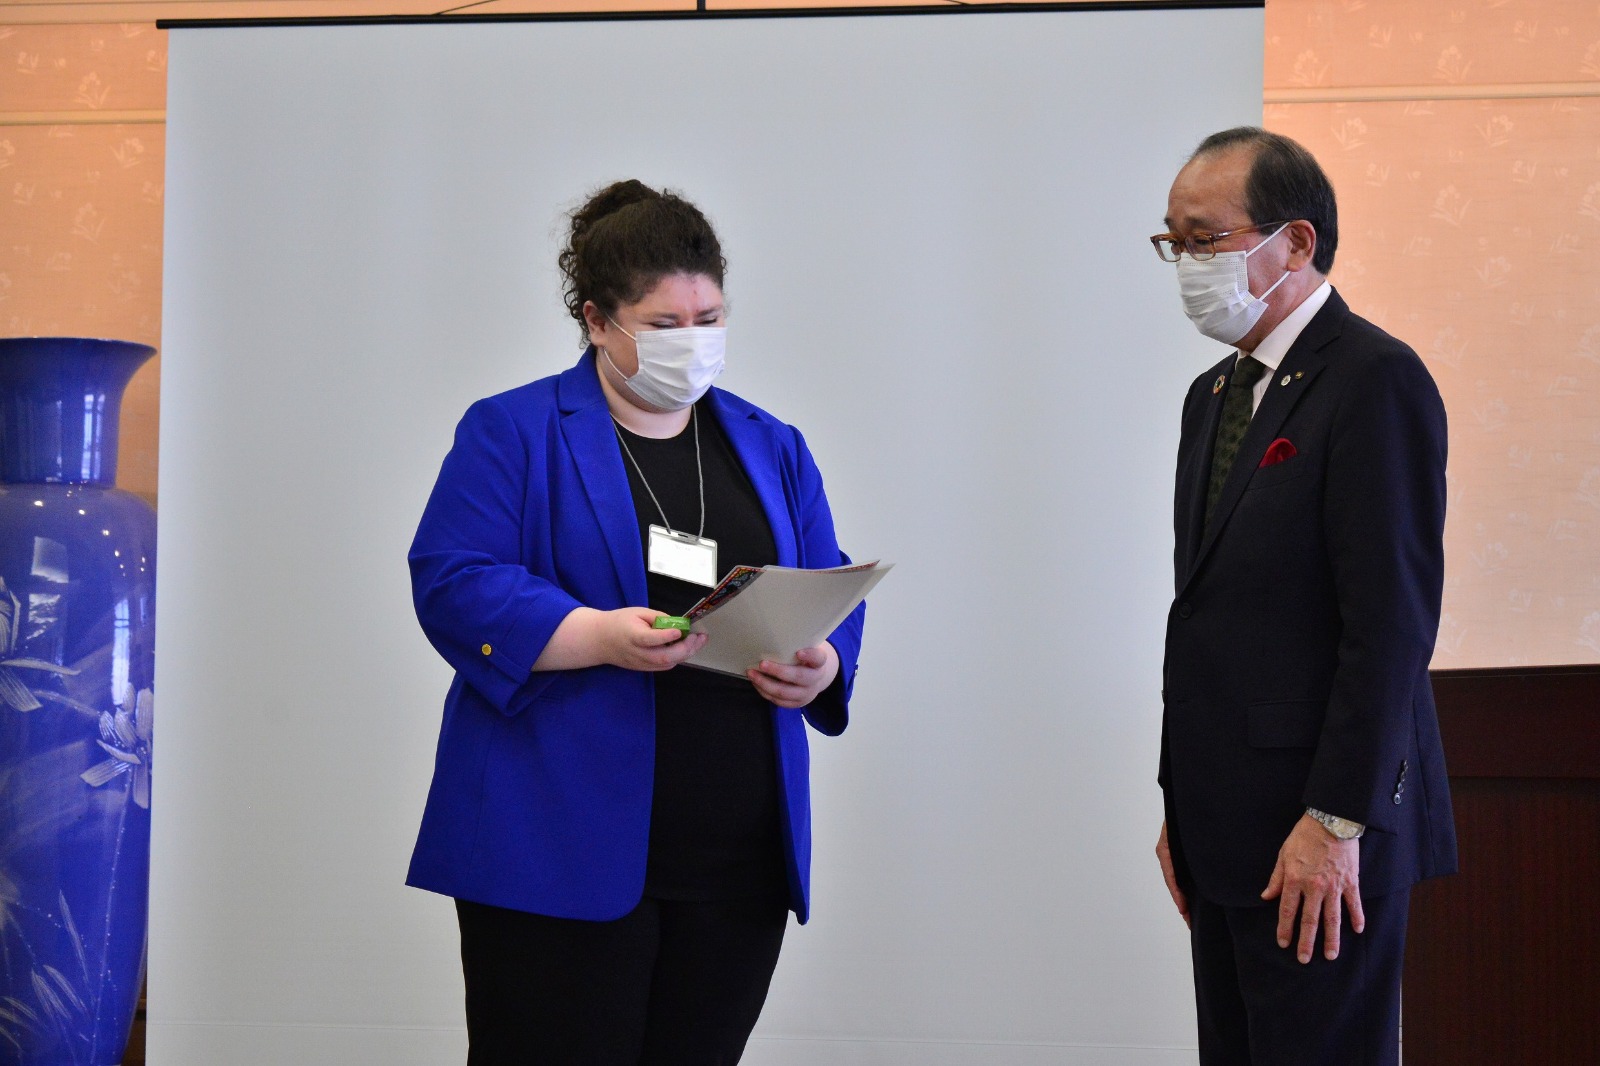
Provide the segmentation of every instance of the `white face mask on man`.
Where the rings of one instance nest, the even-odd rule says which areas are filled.
[[[1261,243],[1247,251],[1220,252],[1206,260],[1197,260],[1191,255],[1181,255],[1176,265],[1181,296],[1185,312],[1200,333],[1223,344],[1234,344],[1246,335],[1263,316],[1267,308],[1266,299],[1289,275],[1288,271],[1259,297],[1252,296],[1249,287],[1247,259],[1283,231],[1289,223],[1285,222]]]
[[[633,335],[611,319],[618,329],[636,342],[638,370],[632,377],[624,377],[605,349],[601,351],[628,389],[640,402],[658,410],[675,411],[691,406],[708,391],[713,380],[724,370],[726,326],[701,326],[648,330]]]

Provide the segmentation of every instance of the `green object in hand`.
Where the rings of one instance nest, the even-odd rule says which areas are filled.
[[[678,629],[686,635],[691,631],[691,621],[686,617],[662,615],[654,619],[652,623],[652,629]]]

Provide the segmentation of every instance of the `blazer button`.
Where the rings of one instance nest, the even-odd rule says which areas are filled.
[[[1183,603],[1179,605],[1177,612],[1180,618],[1188,619],[1192,614],[1192,607],[1187,603]]]
[[[484,643],[481,648],[482,654],[486,656],[491,655],[493,650],[491,645],[487,643]]]

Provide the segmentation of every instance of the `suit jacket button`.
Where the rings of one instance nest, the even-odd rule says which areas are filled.
[[[1182,618],[1186,619],[1192,616],[1192,607],[1187,603],[1179,604],[1178,611],[1178,615]]]

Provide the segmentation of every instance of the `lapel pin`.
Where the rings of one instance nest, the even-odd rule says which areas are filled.
[[[1295,380],[1299,380],[1303,379],[1304,375],[1304,371],[1302,370],[1300,371],[1296,371],[1294,375]]]
[[[1291,379],[1290,375],[1286,374],[1280,379],[1280,387],[1289,386]]]
[[[1226,384],[1226,375],[1219,375],[1213,385],[1213,394],[1216,395],[1222,391]]]

